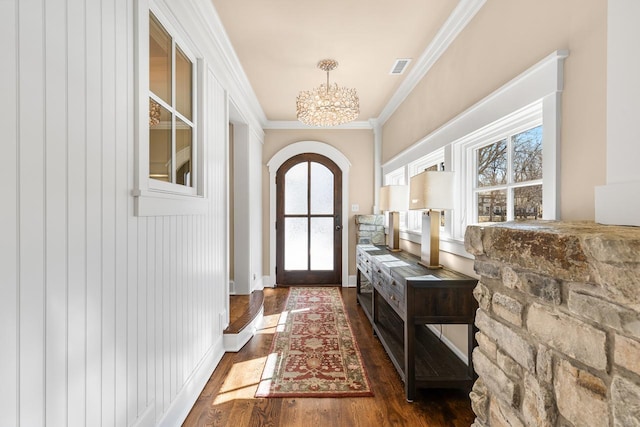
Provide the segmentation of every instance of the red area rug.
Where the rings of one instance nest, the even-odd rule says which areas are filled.
[[[285,310],[280,316],[280,320],[257,392],[255,397],[340,397],[373,396],[370,384],[365,371],[361,355],[354,338],[343,303],[340,288],[335,287],[297,288],[290,288]]]

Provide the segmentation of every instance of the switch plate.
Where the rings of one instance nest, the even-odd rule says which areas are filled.
[[[351,209],[352,212],[358,212],[359,210],[359,204],[352,204]]]

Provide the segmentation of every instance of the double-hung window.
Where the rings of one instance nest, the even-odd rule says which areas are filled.
[[[534,127],[508,136],[502,139],[474,149],[475,173],[473,192],[475,210],[474,215],[475,222],[500,222],[517,219],[542,219],[542,172],[542,125]]]
[[[454,168],[460,174],[460,211],[454,212],[453,237],[461,240],[467,224],[482,223],[491,223],[518,220],[548,219],[550,215],[544,213],[545,192],[553,189],[555,182],[543,173],[545,169],[545,148],[553,150],[553,145],[544,142],[543,109],[542,102],[537,102],[495,122],[477,132],[471,134],[452,144],[452,153]],[[552,206],[551,215],[555,211]]]

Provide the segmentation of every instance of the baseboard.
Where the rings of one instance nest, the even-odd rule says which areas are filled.
[[[357,279],[356,275],[349,275],[348,278],[348,282],[346,286],[342,286],[345,287],[356,287],[357,283]]]
[[[199,364],[194,370],[192,375],[187,379],[182,388],[165,413],[157,425],[160,426],[172,427],[182,425],[214,370],[224,355],[223,340],[221,338],[212,345]]]
[[[261,277],[254,281],[251,287],[251,292],[263,290],[264,289],[263,282],[263,278]]]
[[[439,328],[434,325],[430,324],[426,325],[435,335],[467,365],[469,364],[468,357],[465,353],[461,351],[458,347],[443,334],[441,332]]]
[[[263,276],[262,280],[263,288],[274,288],[276,287],[275,278],[274,276]]]
[[[224,334],[223,336],[224,348],[226,352],[238,352],[255,334],[257,330],[257,326],[262,322],[264,309],[262,306],[259,312],[249,325],[248,325],[237,334]]]

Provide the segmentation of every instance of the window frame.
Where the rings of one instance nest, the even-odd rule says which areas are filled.
[[[134,197],[134,214],[138,216],[201,214],[206,212],[206,202],[204,185],[206,172],[204,167],[203,118],[205,85],[204,76],[205,65],[202,57],[191,43],[189,43],[180,30],[180,26],[169,10],[153,0],[141,0],[137,2],[136,15],[136,52],[135,88],[136,92],[136,133],[134,187],[132,193]],[[175,55],[177,46],[192,64],[192,154],[192,170],[191,187],[179,184],[160,181],[149,177],[149,100],[151,96],[149,81],[149,61],[150,13],[154,16],[172,38],[172,103],[175,103]],[[154,100],[166,108],[166,103],[154,95]],[[174,140],[172,136],[172,158],[175,154]],[[179,118],[184,119],[181,114],[177,113]],[[175,135],[175,125],[171,132]],[[172,114],[172,123],[176,116]]]
[[[445,227],[446,232],[441,235],[440,250],[473,259],[473,256],[464,249],[464,231],[469,223],[467,214],[468,198],[470,191],[468,180],[460,177],[469,166],[470,156],[464,156],[464,161],[459,149],[454,151],[453,144],[486,132],[489,127],[533,105],[539,105],[542,111],[543,139],[543,220],[552,220],[559,217],[559,159],[561,128],[561,100],[563,89],[564,63],[569,54],[568,50],[556,50],[540,61],[478,102],[456,116],[383,164],[382,171],[383,175],[387,172],[407,165],[416,159],[444,147],[446,169],[455,172],[454,185],[455,191],[454,208],[451,212],[451,222],[447,221]],[[407,232],[411,238],[414,233]]]
[[[538,126],[542,126],[543,178],[525,183],[512,183],[509,178],[508,183],[498,186],[507,189],[507,211],[513,213],[509,193],[514,188],[533,184],[537,185],[542,184],[543,192],[543,219],[555,219],[555,205],[547,207],[544,203],[550,198],[548,193],[546,198],[544,193],[555,192],[556,181],[554,175],[548,177],[545,170],[545,164],[552,160],[547,159],[547,150],[555,150],[555,144],[545,140],[545,131],[543,113],[543,101],[540,100],[511,114],[451,144],[453,167],[458,171],[460,187],[457,199],[457,208],[452,212],[453,216],[451,237],[460,242],[464,242],[464,231],[468,225],[478,223],[476,197],[477,191],[488,191],[497,187],[477,188],[477,161],[476,150]],[[509,152],[508,157],[508,170],[511,171],[511,156]],[[550,153],[549,157],[555,162],[555,157]],[[508,142],[508,151],[512,143]]]
[[[544,193],[544,177],[532,180],[517,182],[514,178],[514,137],[519,134],[542,126],[540,117],[539,123],[522,130],[519,129],[509,133],[503,138],[495,139],[482,145],[478,145],[466,154],[474,156],[474,170],[472,176],[472,205],[470,206],[471,218],[472,223],[479,223],[478,200],[479,194],[483,192],[496,191],[506,191],[506,221],[511,221],[515,220],[514,204],[514,190],[517,188],[529,187],[541,185]],[[506,141],[506,162],[507,166],[506,181],[504,184],[482,187],[478,185],[478,151],[483,148],[504,141]],[[486,221],[482,224],[490,224],[495,222]],[[542,148],[543,156],[544,163],[544,148]]]

